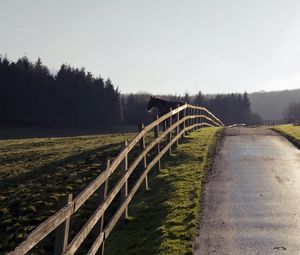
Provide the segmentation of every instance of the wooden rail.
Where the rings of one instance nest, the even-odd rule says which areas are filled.
[[[205,108],[186,104],[175,109],[170,109],[170,112],[162,116],[146,126],[142,124],[138,127],[140,131],[130,143],[124,142],[122,150],[112,163],[108,162],[105,170],[79,194],[73,200],[71,194],[65,200],[65,204],[62,208],[40,225],[17,247],[8,255],[22,255],[28,252],[53,231],[56,230],[56,237],[54,250],[54,254],[74,254],[93,229],[96,230],[97,235],[88,253],[89,255],[103,253],[105,241],[119,220],[124,219],[128,217],[128,206],[134,195],[144,182],[146,190],[148,187],[148,173],[156,164],[160,170],[160,160],[167,152],[171,154],[172,146],[177,146],[180,138],[185,134],[199,128],[214,126],[224,126],[221,121]],[[96,191],[99,195],[99,205],[81,229],[71,241],[68,240],[70,224],[70,218]],[[119,192],[121,195],[121,204],[108,223],[104,227],[104,213],[117,196]],[[143,164],[143,172],[130,190],[128,188],[128,180],[141,161]],[[107,195],[109,177],[120,167],[123,175]],[[140,146],[140,152],[137,157],[133,159],[132,163],[128,166],[128,154],[133,150],[135,146]],[[153,130],[154,132],[154,138],[146,147],[145,136]],[[147,156],[151,150],[156,152],[154,158],[147,162]],[[166,145],[162,148],[161,144],[166,137],[167,139]]]
[[[263,120],[261,124],[263,126],[271,126],[278,125],[287,124],[291,124],[292,122],[292,120],[286,119],[278,119],[276,120]]]

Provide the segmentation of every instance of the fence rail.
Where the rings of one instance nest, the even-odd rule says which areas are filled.
[[[293,122],[297,122],[289,119],[277,119],[275,120],[263,120],[261,124],[263,126],[272,126],[277,125],[288,124],[292,124]]]
[[[167,152],[171,153],[172,147],[177,146],[180,138],[185,134],[199,128],[214,126],[224,126],[221,121],[205,108],[186,104],[175,109],[170,109],[170,112],[158,118],[145,127],[142,123],[139,127],[140,132],[136,136],[130,143],[125,142],[122,150],[112,163],[108,162],[105,170],[79,194],[73,200],[71,194],[64,200],[64,206],[53,215],[41,224],[17,247],[8,255],[21,255],[25,254],[38,244],[42,240],[56,229],[56,236],[54,248],[54,254],[61,254],[70,255],[75,253],[92,230],[97,231],[97,235],[88,253],[89,255],[103,253],[104,249],[104,243],[118,221],[128,217],[128,206],[135,194],[144,182],[146,189],[148,189],[148,174],[155,165],[160,169],[160,160]],[[99,201],[99,205],[84,225],[71,241],[69,242],[70,217],[96,192],[98,192]],[[104,216],[107,209],[117,196],[120,192],[122,202],[114,214],[106,225],[104,225]],[[141,161],[143,164],[143,172],[130,190],[128,188],[128,180]],[[119,168],[121,168],[122,176],[112,189],[107,195],[109,177]],[[128,166],[128,155],[136,145],[140,147],[140,152],[136,158]],[[153,130],[154,134],[154,138],[146,147],[145,140],[145,136]],[[151,150],[155,150],[155,157],[149,162],[147,162],[147,155]],[[161,143],[167,137],[167,144],[162,148]]]

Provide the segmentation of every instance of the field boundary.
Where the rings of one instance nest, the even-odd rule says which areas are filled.
[[[299,149],[300,149],[300,141],[295,137],[281,130],[277,129],[276,128],[277,127],[275,127],[271,129],[287,139],[289,141],[295,146]]]
[[[104,244],[105,240],[109,235],[119,220],[128,218],[128,205],[137,191],[143,184],[148,188],[148,173],[155,165],[160,171],[160,162],[162,157],[167,153],[172,153],[172,147],[177,146],[180,138],[185,134],[193,131],[199,128],[213,126],[224,126],[222,122],[209,111],[202,107],[186,104],[175,109],[170,109],[170,112],[160,117],[145,127],[142,123],[139,127],[140,132],[136,136],[129,144],[126,140],[122,150],[112,163],[108,160],[106,169],[89,185],[77,196],[73,199],[72,194],[69,194],[64,201],[64,206],[52,216],[42,223],[13,251],[8,255],[22,255],[28,252],[53,231],[56,230],[56,235],[54,247],[54,254],[74,254],[92,230],[99,232],[95,240],[87,254],[95,254],[100,250],[104,251]],[[69,238],[70,218],[95,192],[99,195],[99,205],[97,208],[71,242],[67,242]],[[121,204],[108,223],[104,226],[104,218],[105,212],[109,206],[119,193],[121,194]],[[143,163],[143,172],[130,190],[128,187],[128,180],[134,171],[141,162]],[[110,176],[114,173],[116,169],[120,169],[123,175],[108,195],[108,181]],[[139,147],[140,153],[129,166],[128,161],[128,155],[135,147]],[[154,138],[146,147],[145,137],[148,133],[154,131]],[[155,152],[155,157],[148,163],[147,156],[151,150]],[[165,144],[162,149],[162,144],[165,139]]]

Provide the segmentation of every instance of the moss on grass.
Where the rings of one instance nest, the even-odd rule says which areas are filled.
[[[134,199],[129,208],[129,213],[130,217],[125,227],[120,224],[107,240],[105,254],[108,255],[127,254],[128,255],[133,254],[137,255],[158,254],[163,255],[192,254],[193,243],[199,221],[201,193],[206,169],[210,167],[212,161],[213,155],[221,129],[219,128],[204,128],[192,133],[183,140],[180,145],[172,154],[172,155],[164,160],[161,171],[157,174],[155,170],[150,174],[150,191],[140,191]]]

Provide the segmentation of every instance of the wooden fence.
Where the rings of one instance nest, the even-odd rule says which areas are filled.
[[[20,255],[28,252],[53,231],[55,230],[55,240],[53,254],[74,254],[93,229],[97,233],[96,237],[87,254],[103,254],[104,250],[104,242],[120,219],[124,219],[128,217],[128,205],[139,188],[143,184],[148,189],[148,172],[156,165],[160,170],[160,160],[167,152],[171,153],[173,147],[178,146],[178,140],[185,134],[202,127],[219,126],[223,126],[222,122],[210,112],[204,108],[186,104],[175,109],[155,120],[150,124],[145,127],[140,125],[140,131],[130,143],[125,142],[122,150],[112,163],[108,161],[106,169],[91,183],[80,193],[74,199],[71,194],[67,196],[64,202],[64,206],[52,216],[42,223],[17,247],[8,255]],[[70,217],[95,193],[99,196],[99,204],[97,208],[71,241],[69,242]],[[108,222],[104,225],[104,216],[107,209],[114,199],[116,198],[117,194],[121,194],[121,204]],[[128,180],[141,161],[143,165],[143,172],[130,190],[128,187]],[[121,169],[122,176],[108,194],[108,182],[109,178],[117,169]],[[140,147],[140,152],[133,160],[129,166],[128,162],[128,155],[136,145]],[[146,146],[145,137],[150,131],[154,131],[154,136],[151,142]],[[147,162],[147,155],[151,150],[155,152],[154,158]],[[166,139],[165,145],[160,144]]]
[[[266,126],[272,126],[276,125],[289,124],[293,123],[293,121],[288,119],[280,119],[278,120],[263,120],[261,124],[261,125]]]

